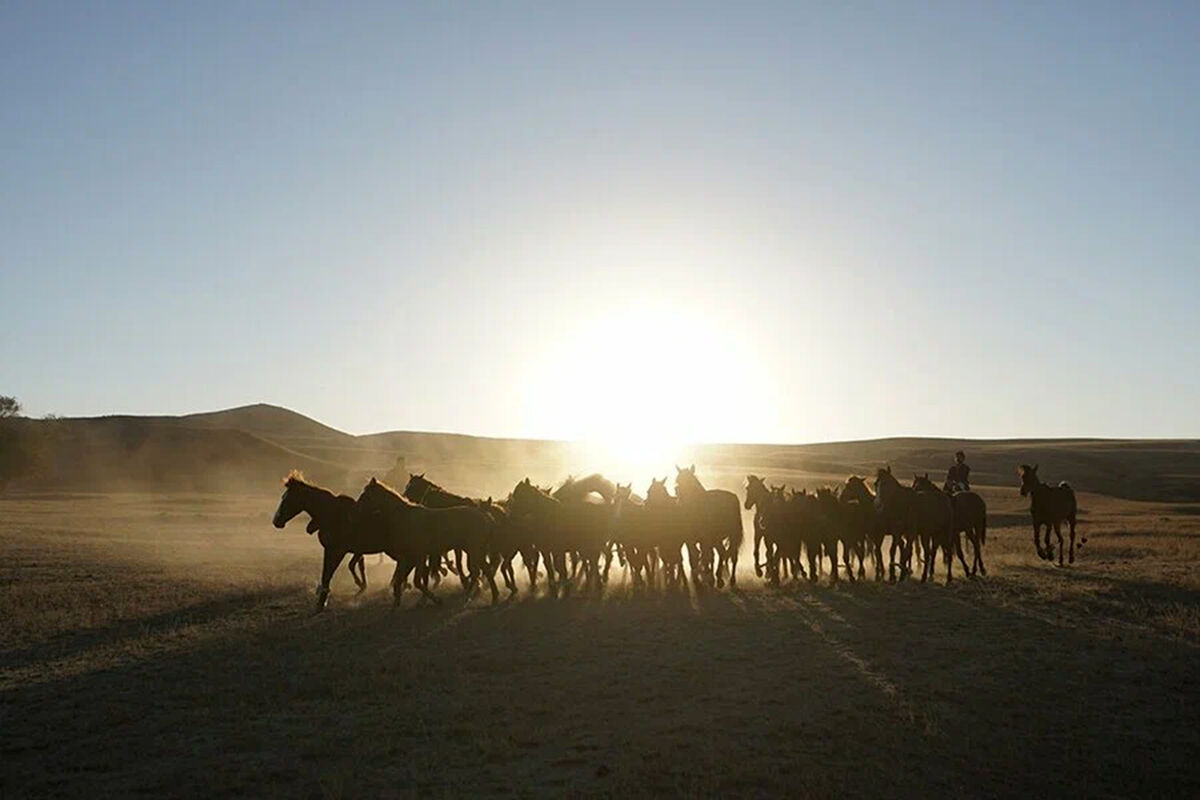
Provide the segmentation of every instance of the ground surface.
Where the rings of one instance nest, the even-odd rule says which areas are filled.
[[[1081,497],[1089,541],[1076,566],[1062,569],[1037,561],[1014,488],[990,491],[989,578],[938,586],[865,584],[768,589],[748,574],[739,593],[634,595],[618,576],[605,596],[557,601],[525,594],[499,608],[462,604],[445,583],[445,607],[394,610],[384,590],[389,568],[369,557],[371,589],[356,602],[346,573],[339,574],[328,613],[309,613],[320,550],[299,519],[281,533],[268,524],[277,497],[18,495],[0,499],[0,796],[222,794],[346,797],[386,794],[456,795],[477,791],[507,795],[630,794],[841,796],[848,794],[940,795],[1198,796],[1200,782],[1200,509]]]

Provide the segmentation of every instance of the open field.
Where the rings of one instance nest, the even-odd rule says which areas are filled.
[[[607,794],[970,795],[1194,796],[1200,789],[1200,508],[1080,496],[1089,540],[1076,567],[1061,569],[1036,561],[1016,488],[985,489],[992,510],[987,579],[935,586],[866,584],[768,589],[747,573],[741,593],[633,595],[618,574],[604,597],[556,601],[524,594],[497,608],[462,604],[447,581],[445,607],[393,610],[385,588],[389,567],[369,557],[371,587],[359,601],[344,570],[337,576],[329,612],[309,614],[320,551],[299,520],[280,533],[268,523],[278,495],[14,495],[0,500],[0,747],[2,796],[243,794],[330,797],[397,794]]]

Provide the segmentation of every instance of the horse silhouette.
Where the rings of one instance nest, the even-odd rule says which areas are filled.
[[[345,495],[335,495],[332,491],[308,482],[300,472],[294,470],[284,479],[284,490],[272,521],[276,528],[283,529],[289,521],[304,511],[311,517],[306,529],[309,534],[316,532],[324,551],[322,574],[317,590],[316,611],[324,610],[330,592],[329,585],[335,571],[347,554],[354,554],[349,567],[361,594],[366,587],[365,569],[361,555],[385,552],[384,540],[357,528],[354,523],[355,499]],[[361,576],[354,571],[356,565],[361,572]]]
[[[706,489],[696,476],[695,465],[685,468],[676,467],[676,493],[681,507],[688,515],[693,527],[691,542],[692,553],[697,556],[693,566],[693,583],[697,584],[697,565],[702,579],[711,584],[714,578],[718,589],[724,585],[723,571],[728,568],[730,588],[736,588],[738,557],[744,534],[739,500],[733,492],[720,489]],[[718,559],[714,570],[713,555]]]
[[[1063,567],[1063,538],[1060,526],[1064,520],[1069,524],[1070,540],[1069,563],[1075,563],[1077,504],[1073,488],[1065,480],[1057,486],[1050,486],[1039,479],[1037,473],[1038,466],[1023,464],[1017,470],[1022,482],[1019,494],[1030,497],[1034,544],[1039,557],[1046,560],[1053,560],[1054,552],[1049,539],[1051,526],[1057,536],[1059,565]],[[1039,529],[1045,525],[1045,547],[1039,540]],[[1080,548],[1087,541],[1085,536],[1080,536]]]
[[[464,594],[469,601],[482,576],[488,579],[493,606],[498,602],[498,591],[492,574],[485,569],[493,522],[489,515],[476,506],[459,506],[443,508],[431,508],[414,503],[373,477],[358,498],[355,514],[359,525],[385,538],[387,551],[398,562],[392,581],[395,603],[400,604],[404,584],[409,574],[414,573],[413,583],[425,599],[436,604],[442,602],[428,589],[429,565],[450,549],[460,549],[465,552],[467,576],[464,586]]]

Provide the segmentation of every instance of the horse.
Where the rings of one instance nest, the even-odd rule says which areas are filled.
[[[480,505],[477,500],[450,492],[437,484],[425,478],[425,474],[409,473],[409,478],[402,493],[405,498],[413,502],[432,508],[471,507]],[[458,575],[465,589],[466,579],[462,567],[462,551],[456,549],[453,569]],[[439,580],[442,573],[440,559],[437,564],[429,564],[436,584]]]
[[[923,484],[915,474],[911,488],[914,493],[910,511],[910,526],[923,541],[926,558],[921,582],[934,577],[937,552],[941,548],[947,575],[947,583],[952,582],[952,560],[956,553],[966,575],[968,570],[955,524],[953,502],[926,477]]]
[[[602,475],[598,473],[594,473],[578,479],[573,476],[569,476],[560,487],[552,492],[552,496],[561,502],[580,501],[590,501],[590,494],[598,495],[607,503],[611,503],[615,497],[616,486]]]
[[[347,554],[354,554],[349,567],[361,594],[366,588],[365,568],[362,561],[362,554],[385,552],[383,539],[360,530],[354,524],[355,499],[345,495],[335,495],[332,491],[307,482],[300,472],[293,470],[284,480],[284,490],[272,521],[276,528],[283,529],[287,523],[301,512],[307,512],[311,518],[306,528],[308,533],[317,533],[324,552],[321,580],[317,590],[316,611],[324,610],[330,591],[329,585],[335,571]],[[356,564],[362,572],[361,577],[354,570]]]
[[[754,510],[753,527],[754,531],[753,544],[754,572],[757,577],[763,577],[765,564],[760,562],[759,558],[760,546],[765,537],[767,523],[770,512],[770,507],[773,501],[771,490],[767,487],[765,479],[753,474],[747,475],[746,496],[743,506],[747,511]],[[767,544],[766,558],[768,562],[772,559],[771,545]]]
[[[755,511],[754,522],[755,537],[754,550],[755,572],[758,577],[766,577],[772,585],[778,585],[781,577],[790,568],[792,577],[807,575],[800,561],[803,547],[807,544],[810,555],[810,566],[815,567],[815,554],[822,546],[813,536],[817,529],[812,497],[804,490],[785,492],[784,486],[768,486],[763,478],[748,474],[744,509]],[[763,548],[763,561],[759,560],[760,543]]]
[[[874,502],[880,535],[891,535],[888,574],[890,583],[908,577],[912,571],[911,563],[915,536],[909,529],[909,509],[913,494],[912,490],[903,486],[893,477],[890,466],[877,469],[874,484]],[[897,560],[897,551],[901,554]]]
[[[695,527],[693,538],[701,567],[710,582],[715,574],[717,588],[724,586],[722,571],[728,565],[730,588],[736,588],[738,555],[744,535],[740,506],[737,496],[732,492],[720,489],[706,489],[698,479],[694,464],[686,469],[676,466],[676,492],[681,508],[687,511]],[[712,553],[717,555],[718,562],[714,572],[712,562]],[[693,583],[696,583],[696,565],[693,563]]]
[[[961,549],[961,543],[957,541],[959,534],[965,533],[975,552],[970,569],[963,565],[968,575],[986,575],[986,568],[983,561],[982,549],[986,539],[986,502],[974,491],[957,489],[960,483],[946,479],[940,491],[950,497],[954,513],[954,531],[956,547]],[[926,473],[914,479],[914,488],[926,491],[939,491]]]
[[[848,524],[854,526],[861,537],[865,547],[870,552],[875,570],[876,581],[882,580],[885,572],[883,564],[882,547],[884,533],[882,527],[878,524],[875,503],[875,496],[866,484],[866,479],[856,476],[849,476],[840,491],[838,498],[848,519]]]
[[[841,503],[837,491],[828,487],[819,487],[816,492],[817,506],[821,515],[820,523],[822,536],[822,543],[831,562],[831,578],[834,583],[838,581],[838,545],[841,544],[842,560],[849,580],[855,581],[855,574],[851,563],[853,555],[857,555],[859,563],[858,578],[866,577],[864,564],[866,537],[862,527],[854,514],[858,509]]]
[[[1022,482],[1020,490],[1021,496],[1030,496],[1034,543],[1039,557],[1046,560],[1053,560],[1054,554],[1049,538],[1051,525],[1057,537],[1059,566],[1063,566],[1063,538],[1060,524],[1065,521],[1069,523],[1070,539],[1069,564],[1075,561],[1077,510],[1076,498],[1072,487],[1065,481],[1054,487],[1042,482],[1037,475],[1038,466],[1023,464],[1017,470]],[[1044,524],[1046,528],[1044,549],[1039,539],[1039,530]],[[1086,536],[1081,536],[1079,546],[1083,546],[1087,541]]]
[[[670,495],[666,485],[667,477],[652,480],[648,488],[644,506],[646,511],[646,523],[649,531],[651,548],[648,552],[652,573],[655,558],[661,561],[661,574],[665,588],[686,587],[686,578],[683,565],[683,551],[688,548],[691,535],[690,521],[682,509],[677,498]]]
[[[615,485],[599,473],[594,473],[582,478],[569,477],[550,495],[561,503],[571,504],[578,503],[585,503],[611,506],[615,495]],[[571,577],[575,578],[581,565],[587,570],[598,570],[599,581],[601,585],[606,584],[611,565],[612,555],[612,543],[606,540],[600,552],[574,552]],[[596,560],[598,556],[603,558],[604,566],[600,569]]]
[[[498,602],[498,592],[493,575],[483,568],[491,542],[493,520],[487,513],[474,506],[458,506],[446,508],[431,508],[414,503],[372,477],[358,498],[355,514],[360,524],[385,538],[389,555],[396,559],[397,565],[392,581],[395,603],[399,605],[405,581],[409,573],[415,571],[413,582],[424,598],[436,604],[441,602],[428,588],[429,564],[452,548],[462,549],[466,555],[469,575],[463,592],[469,601],[481,574],[488,579],[493,606]]]
[[[633,493],[631,484],[623,485],[617,483],[611,507],[610,537],[616,546],[618,557],[631,574],[634,586],[641,586],[651,582],[657,560],[655,534],[651,524],[651,515],[643,501]]]
[[[516,485],[507,503],[510,513],[528,527],[532,539],[546,563],[548,584],[552,595],[569,593],[572,580],[567,564],[568,552],[584,560],[586,578],[590,588],[599,589],[599,577],[595,567],[596,558],[607,544],[610,512],[609,506],[585,502],[561,502],[545,490],[533,485],[528,477]]]
[[[494,502],[492,498],[480,501],[478,507],[490,516],[493,522],[492,548],[486,569],[494,576],[497,566],[509,592],[510,599],[518,593],[512,561],[516,554],[520,552],[524,543],[521,534],[522,528],[512,523],[506,505],[506,501]]]
[[[890,467],[877,469],[875,485],[877,511],[887,530],[893,534],[892,555],[892,571],[895,567],[895,555],[897,548],[897,531],[903,539],[903,560],[901,578],[911,574],[911,556],[914,543],[920,542],[924,550],[924,561],[921,583],[933,577],[936,553],[941,547],[947,572],[947,582],[952,582],[952,547],[957,541],[954,531],[953,507],[949,498],[939,491],[921,491],[902,486],[893,475]],[[965,563],[960,545],[957,550],[960,559]],[[890,577],[894,578],[894,572],[890,572]]]

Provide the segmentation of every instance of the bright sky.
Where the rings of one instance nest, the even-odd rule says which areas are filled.
[[[407,429],[561,438],[792,442],[896,435],[1200,437],[1200,4],[1183,2],[638,3],[13,3],[0,10],[0,393],[19,396],[29,414],[185,413],[264,401],[286,406],[353,433]]]

